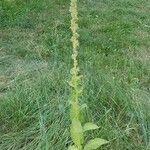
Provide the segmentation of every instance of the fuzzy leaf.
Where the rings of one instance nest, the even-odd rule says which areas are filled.
[[[86,123],[83,127],[84,132],[90,130],[94,130],[99,128],[97,125],[89,122],[90,123]]]
[[[71,132],[71,135],[72,139],[76,146],[77,144],[78,148],[82,146],[81,145],[83,144],[83,129],[80,122],[76,120],[73,120],[71,126],[71,130],[70,128]]]
[[[76,146],[72,145],[73,146],[69,146],[68,150],[78,150],[78,148]]]
[[[84,150],[94,150],[98,148],[103,145],[108,143],[109,142],[103,139],[97,138],[96,138],[92,140],[91,140],[85,145]]]

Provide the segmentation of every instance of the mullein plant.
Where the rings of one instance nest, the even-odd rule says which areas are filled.
[[[78,38],[79,38],[79,34],[77,33],[78,27],[77,21],[78,21],[77,2],[77,0],[71,0],[70,8],[71,18],[71,26],[72,36],[71,40],[73,48],[72,57],[73,62],[73,66],[70,72],[71,74],[71,79],[69,83],[69,84],[71,87],[70,98],[69,103],[70,101],[70,116],[71,124],[70,128],[71,138],[73,142],[73,145],[70,145],[68,149],[69,150],[94,150],[107,143],[109,142],[103,139],[97,138],[96,138],[89,141],[85,144],[84,139],[84,133],[89,130],[92,130],[100,128],[96,125],[90,122],[84,124],[84,125],[81,123],[80,116],[81,109],[85,106],[87,106],[85,104],[81,105],[79,103],[79,99],[82,94],[82,90],[83,88],[81,85],[81,80],[82,76],[80,74],[79,76],[78,60],[77,60],[79,43]]]

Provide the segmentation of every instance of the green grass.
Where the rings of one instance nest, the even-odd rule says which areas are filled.
[[[70,81],[71,55],[71,45],[70,41],[71,33],[69,27],[70,27],[69,0],[10,0],[1,0],[1,38],[0,43],[1,47],[0,52],[0,150],[65,150],[71,143],[69,128],[70,120],[68,119],[69,109],[68,99],[69,95],[69,87],[67,81]],[[84,115],[84,121],[93,121],[99,125],[100,129],[91,133],[86,140],[96,137],[100,137],[108,140],[111,142],[101,149],[108,150],[148,150],[150,146],[150,50],[150,2],[147,0],[93,0],[79,1],[79,23],[80,27],[79,31],[80,35],[79,63],[83,77],[84,92],[80,103],[87,103],[89,107]]]

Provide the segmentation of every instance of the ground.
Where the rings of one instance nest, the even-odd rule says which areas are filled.
[[[65,150],[71,142],[69,130],[69,89],[68,82],[70,78],[71,58],[72,49],[70,40],[71,34],[70,27],[69,0],[1,0],[1,24],[0,33],[1,37],[0,44],[0,129],[0,150]],[[83,77],[82,83],[84,87],[84,92],[81,98],[81,103],[87,103],[88,107],[83,115],[83,121],[92,121],[100,126],[99,130],[92,132],[87,136],[86,140],[95,137],[100,137],[108,140],[109,144],[103,147],[104,150],[146,150],[150,149],[150,54],[150,2],[147,0],[86,0],[78,2],[80,45],[78,61],[79,60],[80,73]]]

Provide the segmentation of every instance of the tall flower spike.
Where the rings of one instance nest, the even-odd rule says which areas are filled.
[[[70,111],[71,125],[70,129],[71,135],[71,137],[74,143],[78,150],[82,150],[83,138],[83,129],[81,125],[80,118],[80,113],[79,96],[81,95],[81,91],[80,82],[81,76],[78,75],[79,70],[78,66],[78,62],[77,59],[78,53],[77,49],[79,45],[79,40],[78,42],[79,35],[77,32],[78,28],[78,24],[77,23],[78,19],[77,6],[77,0],[71,0],[70,8],[71,18],[71,27],[70,27],[72,32],[72,36],[71,40],[73,49],[72,55],[73,65],[73,69],[72,67],[70,74],[71,72],[71,80],[69,83],[71,87],[71,91],[70,102],[71,106]]]
[[[78,22],[77,4],[77,0],[71,0],[70,8],[71,18],[71,25],[72,37],[71,39],[73,50],[72,54],[73,66],[70,72],[71,76],[71,81],[70,79],[69,85],[71,86],[70,95],[70,102],[71,106],[70,110],[71,128],[70,126],[71,137],[74,144],[75,145],[70,146],[68,150],[90,150],[95,149],[101,146],[102,145],[107,143],[107,141],[102,139],[96,138],[92,140],[89,141],[83,148],[84,140],[83,134],[85,131],[97,129],[99,128],[98,126],[92,123],[87,123],[82,127],[80,119],[80,111],[82,107],[82,106],[79,105],[79,100],[80,96],[82,93],[82,87],[80,87],[81,76],[78,75],[79,71],[78,64],[77,55],[78,57],[78,51],[77,49],[79,45],[78,37],[79,39],[79,34],[77,33],[78,27],[77,20]]]

